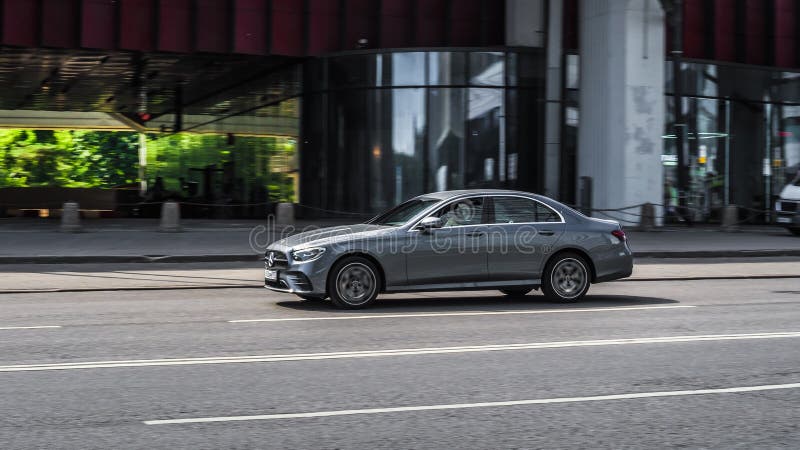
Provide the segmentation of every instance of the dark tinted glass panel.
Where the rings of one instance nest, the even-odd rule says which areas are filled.
[[[559,215],[549,207],[535,200],[519,197],[494,197],[494,223],[517,223],[540,222],[560,222],[561,220]]]
[[[444,227],[475,225],[481,224],[482,220],[484,205],[484,197],[472,197],[451,203],[433,214],[433,215],[442,219]]]
[[[504,89],[476,88],[469,88],[468,93],[468,105],[467,110],[468,132],[466,159],[466,166],[464,170],[467,188],[494,187],[497,183],[506,179],[506,161],[505,136],[500,132],[504,124]]]
[[[416,86],[425,84],[425,54],[422,52],[414,52],[410,53],[391,53],[389,57],[391,61],[391,84],[394,86]]]
[[[465,123],[466,89],[456,88],[438,88],[429,90],[428,96],[429,100],[428,169],[428,190],[439,191],[464,188],[465,137]]]
[[[497,52],[474,52],[469,54],[469,83],[475,85],[501,86],[505,85],[505,57],[503,53]]]
[[[466,58],[465,53],[457,52],[434,52],[428,54],[428,84],[433,85],[458,85],[465,84],[465,64]]]
[[[327,59],[330,81],[332,87],[366,87],[379,85],[380,74],[376,71],[381,68],[380,59],[382,55],[354,55]]]

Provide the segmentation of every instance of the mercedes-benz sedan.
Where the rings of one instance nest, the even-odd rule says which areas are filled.
[[[416,291],[496,289],[507,295],[521,296],[540,288],[548,299],[563,302],[577,301],[585,295],[591,284],[627,277],[632,273],[633,259],[624,231],[617,222],[591,218],[547,197],[524,192],[497,190],[463,190],[426,194],[407,201],[362,224],[318,229],[297,234],[272,243],[265,254],[265,287],[277,291],[296,294],[305,299],[330,298],[334,305],[343,308],[362,308],[374,302],[379,293]]]

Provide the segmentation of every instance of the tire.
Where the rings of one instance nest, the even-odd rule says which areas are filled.
[[[788,230],[794,235],[796,236],[800,236],[800,228],[789,228]]]
[[[529,287],[512,287],[510,288],[505,288],[499,289],[501,293],[505,294],[507,296],[515,297],[527,295],[533,288]]]
[[[296,294],[298,297],[304,300],[309,301],[321,301],[325,300],[326,296],[319,296],[303,294]]]
[[[548,300],[562,303],[575,302],[581,299],[587,292],[591,283],[591,276],[590,267],[585,259],[580,255],[569,252],[565,252],[556,255],[548,262],[543,273],[542,286],[543,293]]]
[[[344,309],[358,309],[367,307],[375,301],[380,290],[381,280],[379,271],[373,262],[363,257],[354,256],[345,258],[337,262],[329,272],[328,285],[328,293],[334,306]]]

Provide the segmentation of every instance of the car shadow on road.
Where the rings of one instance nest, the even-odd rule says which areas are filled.
[[[581,309],[669,305],[677,305],[679,301],[667,298],[618,295],[588,295],[576,303],[561,303],[547,301],[542,295],[530,294],[525,296],[513,297],[498,295],[443,296],[434,294],[392,294],[380,297],[370,308],[358,310],[345,310],[335,309],[329,301],[311,300],[282,301],[277,303],[278,306],[296,310],[309,311],[336,311],[341,313],[370,314],[386,312],[411,311],[423,313],[427,312],[468,311],[523,311],[560,309]]]

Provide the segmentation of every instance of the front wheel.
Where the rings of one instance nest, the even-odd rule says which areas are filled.
[[[376,300],[379,291],[380,281],[378,269],[371,261],[362,257],[348,257],[336,263],[330,273],[328,283],[328,291],[332,302],[336,307],[346,309],[356,309],[366,307]]]
[[[590,273],[588,264],[584,258],[574,253],[563,253],[557,255],[547,264],[542,281],[542,290],[548,300],[560,302],[576,302],[585,295],[589,288],[590,284]]]
[[[794,235],[796,236],[800,236],[800,228],[789,228],[788,230]]]

